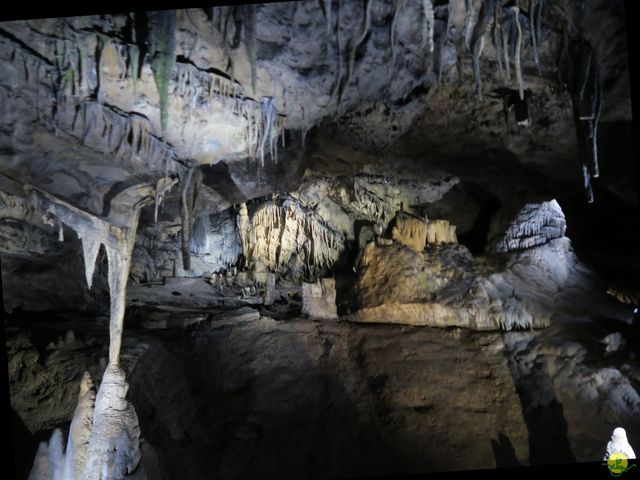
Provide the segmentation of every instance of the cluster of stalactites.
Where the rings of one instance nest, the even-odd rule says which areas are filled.
[[[277,271],[287,267],[292,258],[296,256],[303,259],[305,271],[310,277],[329,268],[337,261],[344,242],[343,235],[327,225],[319,215],[302,207],[296,202],[286,198],[282,205],[268,203],[259,208],[250,216],[242,212],[238,220],[239,229],[246,230],[240,232],[243,245],[243,252],[248,262],[259,261],[272,271]]]
[[[260,158],[260,164],[264,167],[265,161],[264,161],[267,145],[269,154],[275,163],[277,163],[278,137],[282,135],[282,144],[284,148],[284,118],[278,115],[277,110],[275,106],[273,97],[263,97],[258,108],[247,109],[243,115],[246,119],[246,124],[245,139],[248,150],[248,156],[255,159]]]
[[[473,69],[477,94],[482,96],[482,88],[480,70],[480,59],[484,46],[486,34],[491,30],[499,68],[505,75],[507,81],[511,82],[511,67],[513,63],[520,98],[524,100],[524,81],[522,73],[522,50],[524,38],[524,16],[519,2],[510,2],[506,4],[498,0],[466,0],[467,16],[465,23],[465,40],[473,58]],[[534,62],[540,72],[539,49],[542,39],[542,13],[544,5],[544,0],[529,0],[527,14],[529,21],[529,30]]]

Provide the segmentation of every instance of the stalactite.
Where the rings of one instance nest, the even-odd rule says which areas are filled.
[[[197,217],[194,222],[193,230],[190,239],[190,252],[196,255],[203,255],[209,252],[209,243],[208,234],[211,228],[211,225],[208,213]]]
[[[132,206],[129,216],[126,220],[126,227],[113,224],[104,219],[85,212],[31,185],[25,185],[25,191],[30,193],[30,202],[33,208],[46,213],[45,217],[53,217],[76,230],[83,241],[83,252],[85,256],[85,275],[90,285],[93,272],[99,242],[106,246],[109,268],[108,273],[111,303],[110,312],[110,339],[109,360],[110,364],[118,365],[125,307],[126,285],[131,263],[131,256],[141,207],[153,200],[152,190],[148,185],[131,187],[136,196],[142,198]]]
[[[99,250],[101,242],[89,235],[80,236],[82,244],[86,280],[88,288],[91,290],[94,271],[95,270],[96,260]]]
[[[338,106],[340,107],[343,94],[350,83],[355,66],[355,60],[356,52],[359,47],[364,41],[368,34],[370,28],[371,16],[371,7],[373,3],[373,0],[365,0],[366,3],[364,17],[360,31],[357,37],[352,37],[348,43],[348,57],[347,72],[344,81],[340,83],[338,91]]]
[[[391,23],[390,32],[390,47],[392,55],[390,73],[393,73],[395,68],[395,62],[397,51],[395,43],[396,29],[398,15],[400,11],[405,7],[406,0],[396,0],[397,3],[394,11],[394,15]]]
[[[484,44],[484,38],[489,26],[490,20],[494,16],[495,8],[495,0],[483,0],[478,20],[474,28],[471,40],[471,49],[473,57],[473,68],[476,85],[477,96],[482,97],[482,88],[480,72],[480,58]]]
[[[593,173],[593,178],[599,178],[599,166],[598,147],[597,140],[598,128],[601,110],[602,87],[599,76],[599,72],[596,71],[596,89],[597,89],[594,108],[595,113],[591,128],[592,138],[591,136],[592,144],[592,151]]]
[[[124,317],[126,305],[126,289],[131,263],[132,255],[139,218],[140,209],[136,207],[131,214],[129,226],[118,240],[115,246],[106,245],[108,264],[108,281],[110,293],[110,309],[111,313],[110,328],[109,365],[119,365],[123,328]]]
[[[538,4],[537,0],[529,0],[529,25],[534,61],[534,62],[540,74],[540,69],[538,49],[538,40],[536,26],[536,12],[538,8]]]
[[[522,31],[520,23],[519,11],[519,7],[517,5],[512,7],[514,14],[515,22],[517,30],[517,36],[515,54],[515,63],[516,77],[518,85],[520,99],[524,101],[524,89],[522,73],[521,59]]]
[[[325,14],[326,34],[328,38],[331,36],[331,25],[332,27],[331,18],[332,0],[324,0]],[[328,46],[330,42],[327,42]]]
[[[509,83],[511,80],[511,71],[510,62],[511,62],[509,50],[509,40],[510,32],[504,30],[504,21],[506,20],[506,16],[504,16],[501,25],[502,49],[504,57],[504,61],[506,73],[506,78]],[[501,13],[505,10],[501,8]]]
[[[149,19],[149,50],[151,67],[153,71],[160,101],[161,121],[161,128],[163,141],[167,142],[168,114],[168,102],[169,86],[171,78],[171,73],[175,65],[175,52],[176,46],[175,42],[176,12],[172,10],[164,10],[166,11],[150,12],[147,14]]]
[[[187,170],[180,179],[180,203],[181,209],[182,237],[182,257],[184,270],[190,270],[190,238],[193,206],[194,186],[192,181],[195,168],[198,167],[192,167]]]
[[[341,24],[341,10],[342,0],[338,0],[337,16],[336,37],[337,50],[338,60],[338,70],[335,83],[333,88],[331,92],[331,101],[335,98],[338,103],[337,93],[338,93],[342,81],[343,71],[342,49],[341,32],[340,26]]]
[[[587,198],[587,203],[594,203],[594,198],[593,191],[591,183],[591,175],[587,166],[587,165],[583,164],[582,166],[583,180],[583,184]]]
[[[495,7],[494,20],[493,24],[492,33],[492,39],[494,46],[496,50],[496,57],[498,64],[500,72],[504,74],[503,60],[502,43],[502,27],[501,29],[503,15],[502,14],[502,9],[501,2],[497,1]]]
[[[476,5],[483,0],[465,0],[465,6],[466,12],[464,28],[464,37],[467,48],[471,51],[471,42],[473,33],[477,20],[479,9]]]
[[[257,6],[254,4],[248,4],[243,6],[243,10],[245,18],[245,44],[247,55],[251,68],[251,81],[253,94],[256,95],[256,78],[257,74],[256,51],[257,46],[256,43],[256,25],[257,27],[256,14]]]
[[[433,53],[434,49],[434,34],[435,26],[434,9],[433,5],[432,0],[423,0],[423,7],[425,18],[425,35],[427,42],[428,51]]]
[[[154,195],[154,222],[157,223],[158,219],[158,214],[159,208],[163,200],[166,193],[178,182],[178,178],[170,178],[165,170],[165,176],[157,181],[155,186]]]
[[[539,50],[542,43],[542,15],[545,3],[545,0],[536,0],[535,24],[534,26],[537,43],[537,49]],[[537,64],[540,70],[539,59],[538,57]]]
[[[444,51],[445,47],[449,34],[451,24],[452,10],[452,0],[448,0],[446,7],[447,11],[446,23],[444,31],[441,36],[439,44],[438,59],[437,75],[437,79],[438,83],[442,83],[442,77],[444,58]]]

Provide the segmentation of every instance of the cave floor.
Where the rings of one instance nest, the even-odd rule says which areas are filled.
[[[138,412],[143,438],[143,462],[148,472],[163,471],[162,478],[325,478],[480,469],[504,466],[600,460],[613,427],[625,425],[632,445],[638,444],[640,400],[636,391],[640,376],[634,353],[623,348],[606,356],[598,339],[611,332],[629,333],[621,322],[604,319],[559,318],[550,329],[533,332],[481,333],[458,328],[444,329],[390,325],[361,325],[335,321],[317,321],[297,316],[275,321],[251,306],[215,312],[195,309],[186,310],[174,305],[162,310],[137,306],[128,315],[122,358],[130,383],[129,397]],[[47,430],[66,421],[74,408],[77,382],[86,368],[99,380],[108,342],[104,318],[36,315],[27,320],[12,320],[7,328],[10,382],[13,407],[24,423],[26,445]],[[67,329],[74,329],[75,340],[47,349],[48,343],[64,336]]]

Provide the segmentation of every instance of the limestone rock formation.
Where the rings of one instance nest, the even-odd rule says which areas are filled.
[[[424,220],[411,216],[402,211],[397,213],[393,223],[391,234],[392,239],[409,247],[418,252],[423,251],[427,240],[427,225]]]
[[[463,245],[445,245],[429,248],[423,253],[396,243],[389,245],[368,243],[358,265],[358,277],[354,287],[354,311],[346,318],[358,322],[399,323],[412,325],[455,326],[481,330],[538,328],[548,326],[556,309],[556,298],[560,291],[571,285],[579,285],[582,280],[581,269],[568,239],[563,236],[566,226],[563,213],[556,201],[535,205],[528,205],[509,226],[502,245],[509,245],[514,250],[503,267],[491,267],[478,262]]]
[[[502,239],[497,242],[496,248],[497,252],[508,252],[520,250],[544,244],[551,240],[563,237],[566,231],[566,223],[564,214],[556,200],[538,204],[526,204],[509,225]]]
[[[48,443],[41,443],[29,478],[35,480],[124,479],[137,468],[140,459],[139,442],[139,429],[137,417],[133,408],[125,399],[128,388],[123,372],[117,366],[109,366],[105,372],[97,397],[93,390],[93,383],[90,374],[86,371],[81,382],[77,405],[74,412],[65,449],[61,431],[56,428]]]
[[[314,283],[303,283],[302,288],[302,313],[314,318],[329,320],[338,319],[336,303],[336,298],[335,279],[331,278],[323,278]]]
[[[105,478],[124,479],[136,469],[140,460],[139,441],[140,431],[136,414],[134,408],[125,398],[129,387],[126,381],[124,372],[118,367],[110,364],[105,371],[96,399],[91,432],[87,442],[86,459],[82,472],[82,478],[93,479]]]
[[[457,243],[456,230],[456,226],[451,224],[446,220],[439,219],[435,220],[430,220],[427,222],[426,239],[429,244],[449,243]]]

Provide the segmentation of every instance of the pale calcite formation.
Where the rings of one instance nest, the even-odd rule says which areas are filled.
[[[64,480],[82,480],[82,472],[87,459],[87,452],[93,423],[95,399],[95,393],[92,379],[88,372],[85,372],[81,381],[80,389],[77,406],[74,412],[70,427],[65,456],[65,473]]]
[[[361,255],[357,268],[357,278],[354,289],[354,309],[346,319],[359,322],[394,323],[435,326],[459,326],[478,330],[539,328],[548,326],[557,307],[558,295],[567,288],[581,288],[588,283],[583,277],[586,270],[578,263],[568,238],[564,237],[564,217],[556,202],[548,202],[537,206],[527,206],[509,227],[503,246],[520,247],[511,253],[503,266],[497,267],[475,260],[464,246],[452,243],[422,252],[398,242],[387,245],[379,241],[368,244]],[[450,226],[442,223],[443,231]]]
[[[451,224],[446,220],[437,219],[435,220],[422,219],[403,211],[399,211],[396,215],[392,222],[391,236],[393,240],[409,247],[418,252],[422,252],[427,244],[457,243],[456,230],[456,226]]]
[[[302,288],[303,305],[302,306],[302,313],[314,318],[325,319],[330,320],[338,318],[336,303],[336,296],[335,279],[331,278],[324,278],[312,283],[303,283]]]
[[[526,249],[534,246],[546,244],[549,240],[563,237],[566,231],[566,222],[564,214],[556,199],[538,204],[526,204],[508,226],[504,235],[496,244],[495,250],[499,252],[508,252]]]
[[[117,365],[108,365],[103,376],[102,382],[96,398],[93,424],[87,447],[86,460],[81,477],[88,480],[116,479],[124,479],[137,468],[141,456],[139,448],[139,440],[140,432],[137,416],[133,407],[126,399],[128,388],[124,373]]]
[[[436,219],[438,220],[429,220],[426,227],[426,240],[429,244],[452,243],[457,243],[456,230],[456,226],[451,224],[446,220]]]
[[[271,271],[293,270],[292,274],[311,273],[334,264],[338,259],[344,240],[343,235],[330,227],[314,212],[306,211],[299,203],[286,198],[281,205],[273,202],[261,205],[248,219],[241,216],[238,221],[243,222],[243,226],[249,229],[241,232],[242,243],[248,247],[243,251],[248,263],[261,262]]]
[[[405,212],[398,212],[394,220],[394,225],[391,234],[393,240],[401,243],[419,252],[424,250],[427,236],[427,225],[424,220],[410,215]]]
[[[137,468],[141,457],[139,448],[140,444],[140,432],[137,416],[133,407],[126,399],[128,387],[124,373],[118,366],[109,365],[106,369],[96,398],[92,379],[88,372],[84,373],[80,386],[77,405],[73,414],[65,449],[61,430],[56,428],[48,442],[41,442],[28,480],[113,480],[129,478],[135,470],[136,478],[146,478],[143,471]]]

